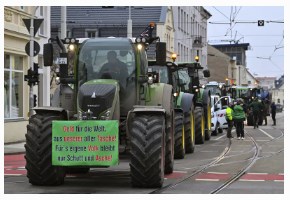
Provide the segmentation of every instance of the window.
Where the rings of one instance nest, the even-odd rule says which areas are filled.
[[[181,18],[180,15],[181,15],[180,12],[180,7],[178,7],[178,27],[180,31],[180,28]]]
[[[23,75],[23,66],[24,60],[23,56],[18,55],[6,54],[4,56],[4,118],[7,119],[15,119],[23,117],[23,82],[24,84]]]
[[[86,30],[86,37],[89,38],[93,38],[97,37],[97,30]]]

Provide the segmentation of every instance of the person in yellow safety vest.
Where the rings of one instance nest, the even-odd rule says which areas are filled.
[[[232,110],[233,104],[231,102],[228,105],[227,109],[226,107],[226,120],[228,125],[227,134],[227,138],[233,138],[232,134],[231,133],[233,125],[233,108]]]

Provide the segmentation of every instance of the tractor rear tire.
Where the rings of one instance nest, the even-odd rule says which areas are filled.
[[[195,119],[195,132],[196,136],[195,140],[195,144],[204,144],[205,138],[205,123],[203,108],[199,107],[196,107],[195,111],[194,109]]]
[[[48,112],[46,113],[36,114],[31,117],[27,126],[26,142],[25,147],[26,152],[25,155],[26,163],[25,167],[27,171],[27,175],[29,182],[33,185],[46,186],[54,186],[63,184],[65,175],[65,168],[58,166],[52,166],[52,120],[65,120],[65,118],[62,114]]]
[[[174,158],[177,159],[183,159],[185,155],[185,137],[184,130],[183,117],[183,113],[179,112],[176,112],[175,117],[175,133],[174,140],[175,138],[174,151]]]
[[[184,113],[184,123],[185,145],[185,152],[188,153],[192,153],[194,152],[195,144],[194,122],[194,118],[192,109],[189,109],[191,110],[187,113]]]
[[[159,114],[154,114],[136,113],[132,119],[132,123],[130,127],[131,149],[130,153],[131,155],[130,167],[131,175],[131,182],[133,187],[142,187],[151,188],[162,187],[164,180],[165,154],[165,119],[163,115]]]
[[[165,156],[165,167],[164,172],[165,174],[169,174],[173,172],[174,164],[174,128],[175,130],[174,123],[175,125],[174,118],[174,112],[172,112],[170,116],[171,117],[167,117],[167,123],[171,123],[166,125],[166,139]]]

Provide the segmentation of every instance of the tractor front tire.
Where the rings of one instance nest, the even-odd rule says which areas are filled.
[[[131,143],[131,159],[130,164],[131,178],[131,182],[133,187],[140,187],[151,188],[162,187],[164,180],[165,154],[165,117],[160,114],[155,114],[136,113],[132,120],[129,133],[131,140],[130,145]]]
[[[52,166],[52,120],[65,120],[64,116],[60,114],[47,112],[47,113],[36,114],[31,117],[27,126],[26,142],[25,147],[25,157],[26,163],[25,167],[27,171],[27,175],[29,182],[33,185],[46,186],[54,186],[63,184],[65,175],[65,168],[58,166]]]

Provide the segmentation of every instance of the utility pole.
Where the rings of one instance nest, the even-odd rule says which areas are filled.
[[[66,6],[61,6],[61,37],[59,38],[63,39],[66,38],[67,33],[66,20],[67,16],[66,11],[67,13]]]
[[[35,18],[36,11],[39,7],[40,6],[36,6],[35,8],[34,6],[34,11],[32,13],[30,27],[30,53],[29,51],[30,59],[30,68],[33,72],[34,70],[34,16]],[[33,114],[34,101],[33,86],[30,87],[29,96],[29,116],[30,118]]]
[[[132,27],[131,12],[131,6],[129,6],[129,15],[127,27],[127,36],[128,38],[132,38]]]

